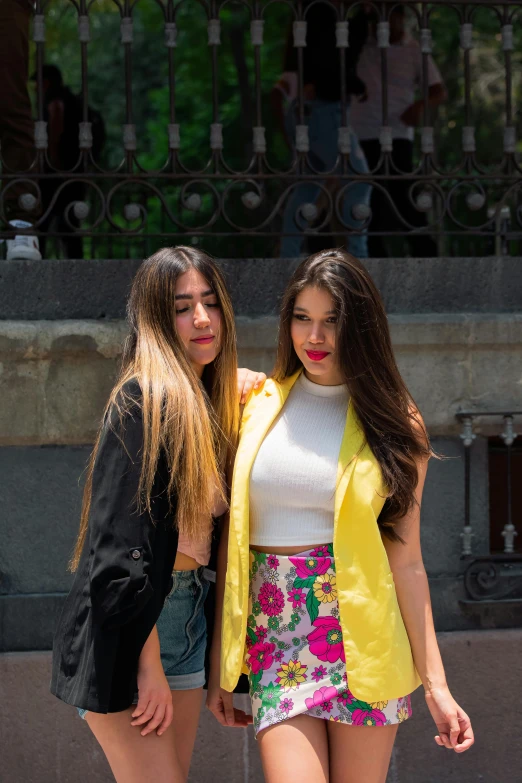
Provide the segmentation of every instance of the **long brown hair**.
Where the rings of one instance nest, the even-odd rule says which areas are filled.
[[[429,438],[415,404],[400,374],[394,356],[386,314],[380,295],[368,272],[360,261],[342,249],[320,251],[304,260],[295,271],[284,293],[281,312],[278,347],[274,378],[280,382],[303,366],[292,345],[291,326],[296,297],[306,286],[315,286],[328,292],[335,303],[338,318],[336,348],[340,370],[349,389],[354,409],[363,428],[366,440],[379,463],[387,490],[387,497],[378,521],[383,533],[393,540],[400,539],[393,527],[411,508],[415,501],[414,493],[418,480],[417,459],[432,456]]]
[[[121,426],[125,415],[136,401],[127,395],[124,386],[134,378],[140,384],[143,427],[142,467],[137,496],[139,507],[151,511],[150,498],[160,453],[165,453],[170,472],[169,495],[177,495],[175,524],[182,533],[198,539],[208,532],[201,520],[210,520],[216,489],[221,489],[223,476],[234,452],[238,426],[237,365],[236,337],[232,305],[223,276],[210,256],[201,250],[182,246],[160,250],[142,263],[134,279],[127,307],[130,332],[125,343],[119,376],[109,398],[87,471],[79,534],[71,564],[71,571],[77,568],[87,531],[91,500],[93,471],[103,429],[110,425],[110,410],[117,409]],[[219,338],[219,352],[215,360],[205,368],[202,381],[196,376],[176,329],[175,291],[177,279],[190,269],[195,269],[203,276],[217,297],[222,316]]]

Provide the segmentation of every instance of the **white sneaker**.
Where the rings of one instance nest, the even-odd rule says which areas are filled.
[[[22,235],[15,235],[14,239],[7,240],[7,249],[6,260],[29,260],[38,261],[42,259],[39,247],[39,242],[37,236],[24,234]],[[15,228],[31,228],[31,224],[25,221],[19,220],[11,220],[10,225]]]

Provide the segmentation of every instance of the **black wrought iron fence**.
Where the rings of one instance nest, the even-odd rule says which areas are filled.
[[[469,412],[463,411],[456,415],[462,426],[461,438],[464,446],[465,471],[464,524],[462,532],[462,557],[469,561],[464,577],[467,594],[472,601],[522,601],[522,528],[520,516],[522,495],[520,482],[522,459],[522,450],[517,448],[519,436],[515,428],[515,420],[522,415],[522,411],[511,411],[497,412],[479,411]],[[474,545],[474,529],[471,511],[471,497],[473,490],[471,475],[471,462],[473,458],[473,444],[477,436],[475,430],[477,421],[490,432],[496,433],[490,438],[489,461],[489,516],[490,520],[489,531],[490,546],[487,551]],[[496,454],[500,454],[501,460],[494,471],[491,467]]]
[[[2,175],[0,194],[0,239],[26,232],[55,241],[51,251],[71,257],[141,255],[164,243],[199,240],[223,255],[294,255],[319,245],[344,244],[357,254],[409,253],[413,255],[520,253],[522,223],[517,103],[522,96],[520,2],[394,2],[359,2],[287,0],[36,0],[32,31],[35,78],[34,137],[28,141],[27,116],[0,91],[0,132]],[[13,76],[6,52],[0,56],[0,81]],[[31,228],[15,229],[8,221],[13,217],[31,222]],[[67,91],[56,68],[56,64],[77,89]],[[19,12],[27,0],[3,0]]]

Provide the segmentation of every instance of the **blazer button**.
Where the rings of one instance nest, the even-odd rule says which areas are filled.
[[[141,556],[141,552],[137,549],[136,549],[132,551],[131,555],[133,559],[138,560]]]

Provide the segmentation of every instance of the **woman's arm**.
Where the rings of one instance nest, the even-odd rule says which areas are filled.
[[[169,685],[161,664],[159,638],[156,625],[155,625],[144,646],[140,655],[137,679],[139,699],[135,709],[132,714],[133,719],[131,725],[142,727],[140,735],[145,736],[156,729],[159,737],[166,730],[172,721],[173,715],[172,697]]]
[[[419,478],[415,496],[417,502],[395,528],[405,543],[395,542],[383,538],[395,584],[399,605],[409,638],[416,667],[425,689],[426,701],[439,732],[434,740],[440,745],[460,753],[468,749],[474,742],[473,732],[469,718],[452,697],[447,685],[445,674],[435,632],[427,577],[422,558],[420,539],[420,511],[422,495],[428,464],[426,459],[418,461]]]
[[[252,717],[240,710],[233,707],[233,693],[221,689],[220,684],[221,634],[227,563],[229,527],[229,515],[227,514],[224,522],[218,549],[216,580],[216,596],[214,626],[210,657],[210,673],[206,705],[220,723],[224,726],[233,727],[245,727],[252,722]]]

